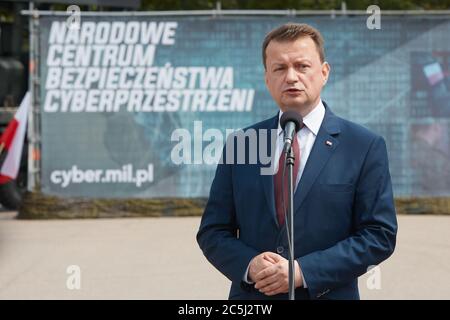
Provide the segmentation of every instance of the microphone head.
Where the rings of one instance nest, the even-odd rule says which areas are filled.
[[[302,116],[298,113],[294,111],[287,111],[282,114],[282,115],[280,119],[280,124],[282,129],[284,130],[287,123],[290,122],[294,122],[295,126],[295,132],[298,132],[303,125],[303,121]]]

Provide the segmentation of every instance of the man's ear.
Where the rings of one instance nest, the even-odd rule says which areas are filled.
[[[328,62],[326,60],[322,65],[322,74],[324,78],[324,85],[325,85],[329,77],[329,75],[331,68]]]
[[[266,86],[268,89],[268,82],[267,71],[265,68],[264,73],[264,77]]]

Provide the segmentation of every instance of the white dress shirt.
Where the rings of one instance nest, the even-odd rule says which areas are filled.
[[[295,190],[299,182],[305,167],[308,158],[323,120],[325,113],[325,108],[321,100],[320,100],[318,105],[308,114],[303,118],[304,127],[297,132],[297,141],[299,146],[300,154],[300,164],[295,185]],[[275,169],[277,169],[284,143],[283,142],[284,135],[281,127],[280,122],[278,122],[278,132],[277,130],[278,138],[276,144],[276,151],[274,159],[278,159],[275,163]],[[283,113],[280,109],[279,116],[279,120]]]
[[[299,145],[300,155],[300,163],[294,189],[295,191],[300,180],[309,156],[321,125],[325,115],[325,108],[321,99],[317,106],[303,118],[304,127],[297,132],[297,141]],[[274,159],[276,159],[275,166],[275,170],[277,170],[280,156],[284,145],[283,141],[284,135],[279,121],[278,120],[278,132],[277,130],[278,137],[276,143],[276,147]],[[254,283],[249,281],[248,276],[249,266],[248,266],[243,278],[244,281],[250,284]],[[304,279],[302,274],[303,282],[303,287],[307,288],[305,279]],[[279,120],[283,113],[280,109],[279,116]]]

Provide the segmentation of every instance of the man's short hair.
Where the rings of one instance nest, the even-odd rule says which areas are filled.
[[[318,51],[320,59],[322,63],[325,61],[324,42],[323,38],[320,32],[315,28],[307,24],[291,23],[287,23],[276,28],[269,32],[266,36],[263,43],[262,48],[262,54],[264,67],[266,70],[266,50],[269,43],[273,40],[280,42],[289,41],[294,41],[302,37],[310,37],[314,42]]]

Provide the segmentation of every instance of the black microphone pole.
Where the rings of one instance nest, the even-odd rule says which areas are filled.
[[[285,162],[285,169],[287,166],[288,172],[288,212],[286,218],[289,252],[289,300],[295,300],[295,281],[294,236],[294,189],[293,172],[295,161],[295,154],[293,149],[294,137],[302,125],[303,121],[301,116],[297,113],[293,111],[286,111],[281,117],[280,122],[281,126],[285,132],[285,144],[282,151],[286,153]],[[284,175],[281,183],[284,185]],[[284,200],[284,193],[283,198]]]
[[[295,153],[294,155],[292,144],[288,150],[286,160],[286,164],[288,171],[288,213],[286,221],[287,221],[288,242],[289,244],[289,300],[295,300],[295,283],[294,246],[294,225],[293,223],[294,219],[293,214],[294,210],[294,201],[293,172],[295,160]]]

